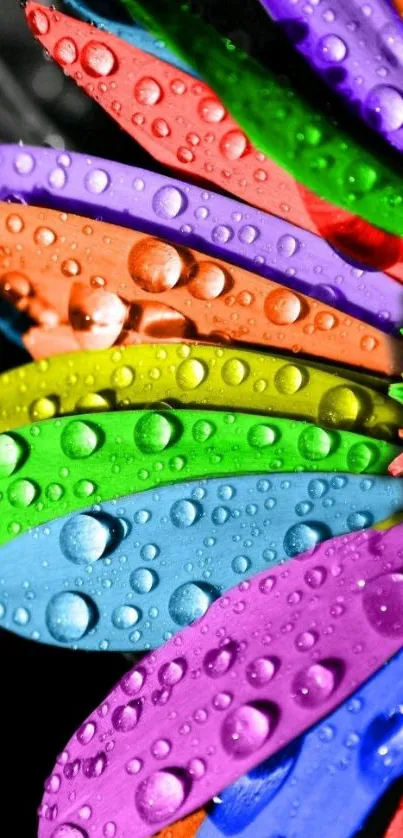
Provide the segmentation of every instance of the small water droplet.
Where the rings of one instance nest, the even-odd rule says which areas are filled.
[[[79,420],[73,420],[64,427],[61,435],[60,444],[65,455],[72,459],[80,459],[89,457],[94,453],[101,443],[101,437],[99,429],[95,425]]]
[[[264,657],[258,657],[248,664],[245,673],[248,682],[253,686],[257,688],[263,687],[271,681],[280,666],[280,662],[278,658]]]
[[[216,649],[211,650],[205,655],[203,663],[204,669],[207,675],[212,678],[217,678],[221,677],[229,671],[234,664],[237,657],[238,649],[238,644],[234,641],[227,641],[224,645]]]
[[[139,594],[148,594],[158,585],[159,577],[155,571],[145,567],[140,567],[133,571],[130,577],[130,585],[135,592]]]

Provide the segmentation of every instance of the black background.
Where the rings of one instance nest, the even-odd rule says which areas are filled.
[[[40,803],[44,780],[50,774],[55,758],[79,724],[103,698],[129,665],[124,655],[75,652],[60,650],[26,641],[0,630],[0,656],[2,671],[0,680],[1,732],[0,736],[2,773],[0,801],[2,805],[1,835],[11,834],[13,838],[34,838],[37,833],[36,811]],[[109,157],[112,149],[115,160],[162,170],[139,146],[123,134],[98,107],[94,104],[48,60],[30,35],[18,0],[0,0],[0,141],[52,145]],[[245,49],[252,51],[256,45],[255,33],[259,31],[258,53],[261,59],[268,42],[273,43],[273,32],[267,29],[266,40],[263,35],[265,23],[258,0],[233,0],[229,3],[215,0],[194,0],[194,6]],[[403,792],[403,781],[391,788],[360,834],[360,838],[381,838]],[[28,361],[24,351],[7,342],[0,334],[0,371]],[[103,9],[119,6],[118,0],[102,0]],[[7,810],[13,816],[12,834],[5,826]],[[101,8],[101,0],[89,0],[93,7]]]

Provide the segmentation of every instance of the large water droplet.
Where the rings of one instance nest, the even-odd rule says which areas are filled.
[[[237,128],[226,133],[220,140],[219,148],[222,155],[227,159],[232,161],[240,159],[245,153],[248,146],[247,137]]]
[[[7,477],[13,473],[21,463],[24,457],[24,446],[23,441],[16,436],[14,436],[4,433],[0,435],[0,477]]]
[[[197,388],[201,384],[208,374],[205,364],[201,361],[195,358],[186,358],[179,366],[177,370],[176,377],[177,382],[180,387],[185,390],[192,390]]]
[[[189,276],[188,289],[192,296],[197,299],[206,300],[214,299],[220,296],[225,289],[227,284],[226,275],[221,266],[213,262],[205,261],[201,261],[192,267]]]
[[[326,481],[322,479],[317,478],[310,481],[308,485],[308,494],[313,500],[317,500],[321,498],[325,495],[328,490],[328,485]]]
[[[182,260],[176,248],[167,242],[152,238],[144,238],[135,244],[130,253],[128,261],[128,270],[134,282],[144,290],[150,293],[161,293],[174,287],[180,279],[183,267]]]
[[[336,435],[317,426],[307,426],[301,433],[298,440],[298,446],[300,454],[306,459],[314,461],[326,458],[335,448],[338,438]]]
[[[299,391],[305,382],[306,376],[303,369],[292,364],[286,364],[278,370],[275,376],[274,381],[275,386],[279,392],[285,395],[292,395]]]
[[[312,550],[316,545],[325,540],[331,538],[332,534],[330,528],[325,524],[321,522],[301,522],[290,527],[287,531],[284,537],[283,545],[285,553],[291,557],[295,556],[306,551]]]
[[[134,432],[135,441],[139,449],[146,453],[157,453],[163,451],[173,443],[177,437],[179,430],[179,425],[175,425],[173,419],[167,414],[152,412],[148,412],[141,417],[137,423]]]
[[[334,34],[328,34],[320,38],[317,47],[317,52],[319,57],[326,63],[339,63],[343,61],[347,54],[347,45],[340,37]]]
[[[100,429],[95,425],[79,420],[72,420],[63,429],[60,441],[61,447],[66,456],[72,459],[80,459],[89,457],[93,454],[102,442]]]
[[[53,638],[62,643],[72,643],[81,639],[95,624],[98,618],[98,613],[94,602],[86,596],[73,592],[62,592],[54,596],[49,603],[46,610],[46,623],[49,631]]]
[[[252,426],[248,432],[248,443],[255,448],[264,448],[273,445],[279,437],[279,434],[277,428],[268,424],[262,424],[264,423]]]
[[[385,85],[378,85],[370,91],[365,102],[365,109],[367,118],[372,126],[383,131],[392,132],[400,129],[403,124],[403,97],[401,92],[397,89],[391,86]]]
[[[99,515],[84,513],[68,519],[61,529],[60,536],[60,546],[63,553],[69,560],[79,564],[98,561],[117,541],[120,528],[118,522],[110,516],[103,514]]]
[[[242,359],[232,358],[225,362],[222,369],[222,377],[225,383],[230,386],[237,386],[247,379],[249,372],[249,367]]]
[[[151,775],[139,785],[135,797],[136,806],[141,817],[146,823],[157,824],[161,821],[171,819],[183,804],[190,791],[191,784],[188,776],[174,769],[159,770]]]
[[[359,394],[351,387],[341,385],[330,390],[324,395],[320,403],[318,411],[318,421],[329,425],[333,425],[343,428],[352,428],[362,416],[365,406]]]
[[[129,605],[122,605],[115,608],[112,613],[112,622],[115,628],[122,630],[130,629],[138,622],[141,617],[141,614],[139,610],[133,606]]]
[[[373,467],[378,458],[378,451],[375,445],[369,442],[363,442],[352,445],[347,454],[347,463],[349,470],[355,473],[362,473]]]
[[[155,194],[152,201],[153,209],[157,216],[166,219],[171,219],[176,217],[186,210],[187,200],[184,194],[177,187],[171,186],[162,186]]]
[[[229,712],[222,726],[221,733],[221,739],[223,747],[228,754],[235,758],[244,758],[258,751],[272,734],[278,720],[278,711],[275,705],[269,702],[259,702],[246,704]]]
[[[287,289],[279,288],[269,293],[264,302],[264,311],[267,318],[273,323],[277,325],[289,325],[295,322],[299,319],[301,313],[302,307],[300,299],[295,293]]]
[[[227,640],[224,645],[216,649],[211,650],[205,655],[203,663],[204,669],[207,675],[212,678],[216,678],[221,677],[231,669],[235,662],[238,651],[238,645],[235,641]]]
[[[145,567],[140,567],[133,571],[130,577],[130,585],[135,592],[139,594],[149,594],[158,584],[159,578],[156,572]]]
[[[117,59],[113,52],[106,44],[93,40],[85,45],[81,53],[81,63],[84,70],[91,76],[96,78],[110,76],[117,68],[118,64]]]
[[[142,710],[142,701],[136,699],[125,705],[121,705],[115,708],[112,714],[112,724],[115,729],[121,732],[128,732],[133,730],[139,721]]]
[[[136,99],[140,104],[145,105],[152,106],[158,103],[162,96],[162,90],[160,85],[157,80],[151,77],[144,77],[137,81],[134,90],[134,94]]]
[[[10,485],[7,492],[8,498],[11,504],[16,507],[23,508],[31,505],[39,493],[39,487],[32,481],[23,478],[15,481]]]
[[[344,667],[342,661],[333,659],[312,664],[301,670],[295,677],[293,683],[293,696],[296,702],[302,706],[308,708],[313,708],[318,706],[325,702],[332,694],[339,684],[343,676]]]
[[[347,519],[347,525],[349,530],[353,531],[363,529],[371,526],[374,520],[374,516],[368,511],[359,511],[350,513]]]
[[[177,658],[161,666],[158,673],[159,680],[162,685],[171,688],[181,681],[186,673],[187,669],[187,662],[185,658]]]
[[[291,234],[285,234],[279,238],[277,245],[277,249],[279,254],[286,257],[290,257],[294,255],[298,248],[298,241]]]
[[[188,625],[205,614],[210,605],[220,596],[219,592],[216,588],[203,582],[198,581],[185,583],[177,588],[172,595],[169,602],[169,613],[174,622],[179,625],[184,626]]]
[[[172,506],[170,512],[170,517],[173,524],[179,528],[185,528],[194,524],[202,516],[203,512],[201,505],[194,501],[183,499],[175,502]]]
[[[386,636],[403,636],[403,573],[396,572],[382,575],[367,582],[364,587],[362,600],[365,613],[372,627],[380,634]]]
[[[201,99],[198,105],[198,110],[199,114],[204,121],[208,123],[219,123],[224,119],[226,112],[223,106],[219,100],[211,97]]]
[[[84,180],[85,186],[88,191],[93,194],[101,194],[106,190],[110,183],[110,178],[107,172],[102,169],[94,168],[89,171],[86,175]]]

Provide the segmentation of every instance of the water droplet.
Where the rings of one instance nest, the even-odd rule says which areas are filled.
[[[313,500],[317,500],[321,498],[325,495],[328,490],[328,485],[326,481],[320,478],[311,480],[308,486],[308,494]]]
[[[134,94],[136,99],[141,105],[152,106],[158,103],[162,96],[162,90],[160,85],[157,80],[150,77],[144,77],[137,81],[134,90]]]
[[[222,155],[227,159],[233,161],[240,159],[244,155],[247,150],[248,145],[247,138],[239,129],[233,129],[225,134],[220,141],[219,148]]]
[[[368,336],[363,336],[360,342],[360,344],[361,348],[367,351],[373,351],[378,344],[378,342],[373,336],[367,335]]]
[[[210,123],[219,123],[224,119],[226,112],[220,101],[211,97],[200,99],[198,106],[198,112],[203,121]]]
[[[80,420],[73,420],[64,427],[61,435],[60,444],[65,455],[72,459],[79,459],[86,458],[92,455],[101,443],[100,434],[97,426]]]
[[[392,132],[400,129],[403,124],[403,97],[400,91],[392,86],[384,85],[377,85],[370,91],[365,102],[365,110],[366,116],[371,125],[378,130],[386,132]]]
[[[174,287],[180,279],[182,271],[182,259],[174,246],[161,240],[150,238],[145,238],[136,243],[131,250],[128,261],[129,272],[134,282],[144,290],[150,293],[161,293]]]
[[[403,634],[403,573],[396,572],[385,574],[366,582],[363,592],[363,607],[368,620],[373,628],[380,634],[386,636],[399,636]]]
[[[89,598],[73,592],[62,592],[54,596],[50,601],[46,610],[46,623],[49,631],[53,638],[60,642],[67,643],[72,643],[81,639],[95,624],[98,618],[98,613],[95,605]]]
[[[216,226],[213,230],[211,235],[212,239],[215,243],[221,244],[225,244],[230,241],[233,236],[233,232],[231,228],[226,225],[221,224]]]
[[[162,186],[155,194],[152,201],[152,207],[157,216],[166,219],[171,219],[176,217],[185,211],[187,205],[187,201],[184,193],[174,186]]]
[[[156,545],[152,544],[147,544],[142,547],[141,552],[141,557],[145,560],[153,560],[157,558],[159,554],[160,550]]]
[[[202,516],[203,512],[202,508],[199,503],[185,499],[174,502],[170,511],[170,517],[173,524],[179,528],[185,528],[194,524]]]
[[[363,442],[354,444],[349,450],[347,456],[347,464],[350,471],[354,473],[361,473],[373,467],[378,458],[378,452],[376,446],[370,443]]]
[[[306,571],[304,578],[307,585],[312,589],[316,589],[322,586],[326,580],[327,572],[324,567],[317,566]]]
[[[279,392],[285,395],[292,395],[299,391],[305,382],[306,377],[303,370],[292,364],[286,364],[278,370],[275,376],[274,381],[275,386]]]
[[[255,226],[247,224],[240,228],[238,233],[238,237],[241,242],[245,244],[252,244],[258,238],[259,234],[259,230]]]
[[[125,733],[132,731],[136,726],[140,718],[142,707],[141,701],[136,699],[125,705],[120,705],[113,710],[112,717],[112,723],[115,730]]]
[[[204,776],[206,769],[206,764],[203,759],[197,758],[192,758],[187,765],[187,769],[192,779],[197,780]]]
[[[77,733],[77,738],[79,742],[83,745],[89,744],[92,740],[96,732],[96,727],[97,727],[95,722],[90,721],[84,723],[79,729]]]
[[[19,215],[15,214],[10,214],[6,219],[6,227],[9,232],[16,234],[20,233],[24,228],[24,224],[23,220]]]
[[[93,194],[101,194],[107,189],[110,184],[110,178],[107,172],[101,169],[95,168],[89,171],[86,175],[84,180],[85,186],[88,191]]]
[[[246,573],[251,567],[251,561],[248,557],[240,555],[235,557],[230,565],[235,573],[240,574]]]
[[[88,832],[77,826],[71,823],[66,823],[57,827],[52,834],[51,838],[88,838]]]
[[[134,436],[136,444],[140,450],[146,453],[157,453],[162,451],[169,447],[175,441],[176,427],[171,417],[167,414],[152,412],[147,412],[137,422],[134,432]]]
[[[319,57],[326,63],[339,63],[343,61],[347,54],[347,45],[340,37],[334,34],[328,34],[320,38],[317,47],[317,52]]]
[[[33,402],[30,407],[29,414],[30,412],[30,417],[34,422],[52,418],[58,413],[58,405],[56,400],[49,397],[41,397]]]
[[[154,136],[161,138],[165,138],[171,135],[171,130],[168,124],[165,119],[160,118],[156,118],[152,123],[151,129]]]
[[[130,577],[130,585],[135,592],[139,594],[148,594],[158,585],[159,577],[155,571],[145,567],[140,567],[133,571]]]
[[[245,673],[248,682],[253,686],[257,688],[263,687],[271,681],[280,666],[280,662],[278,658],[264,657],[258,657],[248,664]]]
[[[92,77],[96,78],[109,76],[116,70],[118,65],[117,58],[109,47],[105,44],[91,39],[84,47],[81,53],[81,63],[85,72]]]
[[[166,687],[173,687],[182,680],[187,670],[187,663],[185,658],[177,658],[159,668],[158,677],[161,684]]]
[[[10,485],[7,492],[8,498],[11,504],[16,507],[23,508],[31,505],[39,493],[39,489],[37,485],[31,481],[23,478],[15,481]]]
[[[230,510],[226,507],[221,506],[215,508],[212,513],[212,520],[214,524],[218,525],[222,525],[226,523],[230,516]]]
[[[84,513],[79,515],[69,518],[63,526],[60,533],[60,546],[63,553],[69,560],[78,564],[84,564],[88,562],[94,562],[101,558],[110,548],[112,544],[117,544],[119,528],[117,523],[111,516],[103,515],[93,515],[89,513]]]
[[[367,781],[374,783],[375,788],[388,787],[391,783],[392,779],[400,777],[401,771],[403,744],[403,716],[402,707],[400,706],[391,712],[376,716],[366,729],[360,749],[359,762],[362,773]]]
[[[312,550],[315,546],[324,540],[331,538],[332,533],[327,525],[321,522],[301,522],[290,527],[287,531],[284,537],[283,546],[285,552],[290,558],[306,551]]]
[[[272,445],[278,440],[279,436],[277,428],[271,426],[270,424],[263,424],[253,425],[248,432],[248,443],[254,448],[264,448]]]
[[[49,30],[49,21],[47,16],[42,9],[33,9],[28,12],[28,21],[31,28],[34,34],[41,35],[46,35]],[[67,832],[65,837],[67,838]]]
[[[123,630],[132,628],[138,622],[141,617],[141,614],[139,610],[133,606],[129,605],[122,605],[115,608],[112,614],[112,622],[115,628]]]
[[[200,261],[191,269],[188,287],[189,291],[193,297],[203,300],[210,300],[219,297],[225,289],[226,285],[226,276],[224,270],[218,265],[212,262],[206,261]]]
[[[282,256],[289,257],[293,256],[297,251],[299,244],[297,240],[291,234],[285,234],[280,237],[277,243],[277,249],[278,253]]]
[[[195,358],[186,358],[179,366],[177,370],[176,377],[177,382],[180,387],[185,390],[189,390],[196,389],[203,381],[207,375],[207,370],[203,362]]]
[[[249,372],[249,366],[242,360],[236,358],[232,358],[226,361],[222,369],[222,377],[225,383],[230,386],[237,386],[247,379]]]
[[[363,529],[369,527],[373,524],[374,518],[370,512],[366,511],[357,511],[350,514],[347,519],[347,524],[348,528],[352,531]]]
[[[213,436],[216,430],[214,424],[204,419],[199,419],[194,425],[192,429],[192,434],[195,441],[201,443],[205,442]]]
[[[211,650],[205,655],[203,663],[204,669],[207,675],[212,678],[216,678],[221,677],[229,671],[234,664],[237,657],[238,650],[238,646],[236,642],[230,640],[225,642],[225,644],[219,648]]]
[[[24,627],[29,623],[30,619],[30,612],[26,608],[22,607],[17,607],[13,613],[13,619],[14,623],[20,626]]]
[[[293,683],[293,696],[296,702],[302,706],[308,708],[313,708],[319,706],[329,698],[335,690],[339,684],[343,675],[343,665],[341,661],[332,659],[313,664],[301,670],[295,677]]]
[[[25,175],[29,175],[34,169],[36,164],[34,157],[30,153],[26,152],[20,152],[15,159],[14,163],[14,167],[18,174]]]
[[[107,757],[104,752],[100,752],[93,757],[90,757],[83,760],[82,767],[83,775],[90,779],[101,776],[104,772],[107,766]]]
[[[126,674],[120,682],[120,686],[123,691],[126,694],[130,696],[136,695],[142,688],[146,680],[146,670],[141,666]]]
[[[171,751],[172,746],[169,740],[163,739],[159,739],[154,742],[151,747],[151,752],[153,756],[157,759],[164,759],[168,756]]]
[[[300,299],[295,293],[287,289],[279,288],[267,294],[264,304],[264,311],[267,318],[276,325],[289,325],[295,322],[299,319],[301,313],[302,307]]]
[[[268,702],[261,702],[253,704],[246,704],[229,712],[222,726],[221,739],[224,750],[231,756],[235,758],[246,758],[260,749],[271,735],[277,723],[278,713],[276,706]]]
[[[135,377],[135,372],[131,367],[127,366],[120,366],[113,372],[111,378],[111,382],[113,386],[119,389],[124,389],[132,385]]]
[[[188,625],[205,614],[210,605],[220,596],[219,591],[214,587],[203,582],[187,582],[177,588],[172,595],[169,602],[169,613],[174,622],[179,625],[184,626]]]
[[[184,773],[171,769],[158,771],[152,774],[139,785],[135,797],[136,805],[142,819],[149,824],[156,824],[161,821],[171,819],[183,804],[190,790],[190,780]]]
[[[360,395],[352,388],[342,385],[331,389],[324,395],[320,403],[318,411],[318,420],[329,425],[334,425],[343,428],[353,428],[359,418],[362,418],[364,405]]]
[[[220,711],[226,710],[230,705],[232,703],[233,697],[230,693],[224,692],[220,692],[213,697],[212,703],[214,708]]]
[[[131,759],[128,763],[127,762],[125,767],[128,774],[133,775],[134,775],[138,774],[141,770],[143,766],[143,761],[137,758],[133,758],[135,759]]]
[[[307,426],[301,433],[298,440],[298,448],[301,456],[308,460],[314,461],[323,459],[329,455],[336,446],[337,437],[332,433],[317,426]]]
[[[54,47],[54,56],[57,62],[63,66],[68,66],[74,63],[78,57],[78,53],[76,44],[72,38],[68,37],[63,37],[57,41]]]
[[[317,633],[313,631],[305,631],[299,634],[298,634],[295,640],[295,645],[298,650],[302,652],[310,651],[316,643],[318,639]]]
[[[4,433],[0,435],[0,477],[6,477],[14,473],[18,466],[21,465],[24,457],[24,449],[23,442],[19,437]]]

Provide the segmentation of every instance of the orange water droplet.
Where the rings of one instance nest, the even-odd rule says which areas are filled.
[[[54,48],[54,56],[58,63],[67,66],[72,64],[78,59],[78,53],[75,41],[69,37],[62,37],[56,44]]]
[[[178,148],[177,155],[177,156],[180,162],[185,163],[190,163],[194,161],[195,157],[193,153],[189,148],[182,146]]]
[[[361,348],[367,351],[373,351],[376,347],[378,342],[377,341],[374,337],[370,335],[365,335],[361,340]]]
[[[316,314],[314,319],[314,323],[315,327],[321,330],[326,331],[332,329],[336,325],[337,321],[335,316],[330,312],[323,311]]]
[[[152,126],[152,131],[153,135],[160,138],[164,138],[170,136],[171,132],[170,128],[166,120],[160,118],[153,121]]]
[[[180,278],[183,266],[182,260],[177,250],[167,242],[151,238],[146,238],[135,244],[130,253],[128,263],[128,268],[133,280],[142,288],[151,293],[160,293],[174,287]]]
[[[224,157],[229,160],[237,160],[245,154],[248,144],[246,136],[240,131],[236,129],[230,131],[223,136],[220,142],[220,150]]]
[[[49,30],[49,21],[46,15],[41,9],[35,9],[28,13],[28,22],[34,34],[41,35],[45,35]]]
[[[226,112],[223,106],[219,100],[212,97],[208,97],[200,100],[198,107],[198,113],[203,120],[208,123],[219,123],[224,119]]]
[[[12,214],[7,217],[6,222],[6,226],[9,232],[17,234],[24,229],[24,224],[23,220],[18,214]]]
[[[79,262],[73,259],[67,259],[62,263],[61,268],[62,273],[67,277],[78,276],[81,272],[81,266]]]
[[[266,298],[264,306],[264,310],[266,315],[270,321],[277,325],[287,325],[297,321],[301,313],[301,302],[298,296],[294,293],[287,289],[283,289],[279,288],[271,292]]]
[[[35,243],[41,246],[46,247],[51,246],[56,240],[56,235],[52,229],[45,227],[38,227],[34,233],[34,239]]]
[[[162,90],[157,80],[150,77],[143,77],[135,84],[134,93],[136,99],[140,104],[152,106],[159,102],[162,96]]]
[[[206,261],[202,261],[193,268],[188,286],[189,291],[193,297],[203,300],[208,300],[216,298],[224,291],[226,284],[226,276],[224,270],[218,265],[212,262]]]

